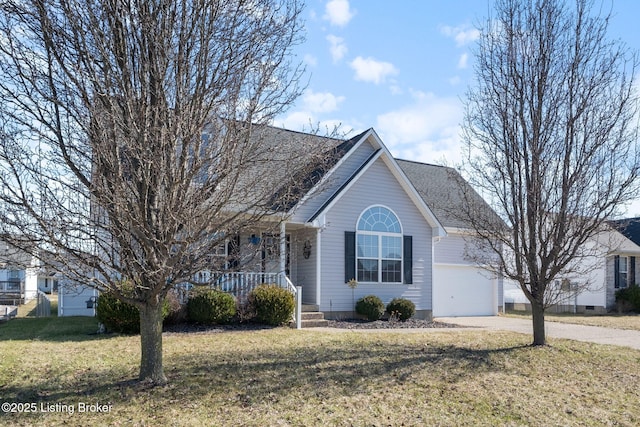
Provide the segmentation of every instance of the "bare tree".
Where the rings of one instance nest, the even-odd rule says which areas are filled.
[[[638,98],[633,86],[638,58],[620,42],[607,39],[606,33],[610,16],[594,8],[591,0],[560,1],[556,0],[539,0],[528,2],[513,0],[496,0],[495,15],[487,18],[478,44],[475,84],[469,89],[463,127],[468,158],[463,167],[472,185],[487,198],[505,224],[470,209],[465,215],[473,224],[483,250],[474,253],[491,255],[478,261],[491,264],[507,278],[518,282],[531,304],[533,313],[533,345],[545,345],[544,309],[559,301],[551,283],[561,275],[583,275],[590,264],[583,261],[594,256],[601,245],[595,245],[611,218],[619,215],[623,204],[637,197],[639,164],[636,148],[638,133]]]
[[[121,299],[137,306],[140,312],[142,350],[140,379],[159,384],[166,382],[162,364],[162,302],[173,285],[191,279],[196,272],[211,267],[211,255],[227,238],[263,221],[275,226],[324,162],[327,148],[320,138],[307,139],[266,126],[273,117],[283,112],[301,92],[299,84],[303,70],[292,62],[292,47],[301,42],[300,4],[299,0],[135,0],[131,1],[111,0],[10,0],[0,5],[0,224],[2,235],[17,247],[38,248],[40,258],[62,270],[66,276],[103,290],[114,290]],[[133,283],[134,291],[124,292],[122,282]]]

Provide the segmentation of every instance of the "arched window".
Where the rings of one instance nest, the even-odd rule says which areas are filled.
[[[361,282],[402,283],[403,242],[402,227],[396,215],[389,209],[383,206],[373,206],[362,213],[358,221],[356,230],[356,248],[357,280]]]

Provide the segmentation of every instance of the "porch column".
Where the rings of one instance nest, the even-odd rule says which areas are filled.
[[[286,275],[286,226],[283,220],[280,225],[280,241],[279,239],[280,247],[280,268],[279,270],[282,275]]]

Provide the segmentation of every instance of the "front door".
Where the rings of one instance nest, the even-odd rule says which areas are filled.
[[[262,235],[262,271],[266,273],[280,273],[280,235],[278,234],[266,233]],[[289,275],[290,267],[289,261],[290,245],[290,235],[286,234],[286,256],[285,271],[287,275]]]

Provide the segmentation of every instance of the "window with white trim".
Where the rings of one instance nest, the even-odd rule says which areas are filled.
[[[618,269],[617,286],[615,287],[622,288],[626,288],[628,282],[627,277],[628,279],[628,257],[624,256],[620,256],[618,262]]]
[[[388,208],[381,206],[373,206],[362,213],[358,221],[356,230],[356,250],[357,282],[402,283],[403,242],[402,227],[396,215]]]

